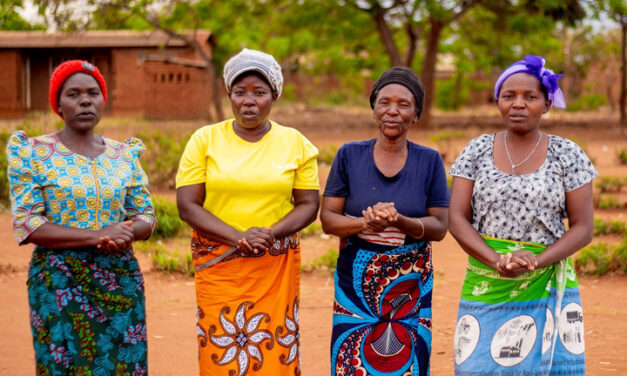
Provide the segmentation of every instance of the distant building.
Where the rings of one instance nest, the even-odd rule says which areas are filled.
[[[212,93],[206,63],[196,52],[183,41],[171,38],[166,34],[158,31],[91,31],[76,33],[49,33],[38,31],[14,32],[0,32],[0,117],[20,117],[29,112],[49,110],[48,97],[49,79],[55,67],[64,61],[72,59],[86,60],[98,66],[107,83],[108,97],[105,112],[115,115],[141,115],[151,118],[203,118],[209,116]],[[211,57],[211,34],[207,31],[199,31],[195,35],[207,55]]]

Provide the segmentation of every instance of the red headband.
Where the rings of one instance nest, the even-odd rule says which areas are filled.
[[[59,65],[54,71],[50,79],[49,102],[54,112],[62,118],[64,117],[58,112],[58,103],[59,93],[65,81],[72,75],[76,73],[85,73],[91,75],[98,83],[102,92],[103,98],[103,104],[106,102],[107,94],[106,84],[104,79],[97,67],[85,61],[77,60],[69,60]]]

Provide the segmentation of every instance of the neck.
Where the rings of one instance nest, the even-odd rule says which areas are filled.
[[[397,153],[406,149],[407,147],[407,141],[405,137],[398,137],[393,139],[380,135],[379,134],[376,140],[375,145],[377,147],[382,151],[388,153]]]
[[[233,128],[236,134],[246,140],[251,141],[256,141],[258,140],[269,131],[271,126],[269,121],[267,120],[257,127],[253,128],[245,128],[238,124],[235,119],[233,122]]]
[[[505,137],[508,143],[512,145],[524,145],[536,142],[540,136],[541,132],[537,127],[533,130],[525,133],[519,133],[513,132],[506,130],[505,133]]]
[[[73,145],[80,144],[87,144],[95,140],[95,135],[92,129],[83,132],[77,131],[71,128],[66,126],[60,131],[57,134],[61,139],[64,143]]]

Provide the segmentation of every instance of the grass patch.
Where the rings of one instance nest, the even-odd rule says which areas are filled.
[[[322,233],[322,229],[321,224],[314,222],[313,222],[305,228],[300,231],[300,236],[303,237],[308,237],[316,235]]]
[[[601,276],[611,272],[625,275],[627,272],[627,240],[623,240],[622,242],[614,246],[603,243],[594,243],[584,248],[575,255],[574,260],[574,264],[577,271],[585,274]]]
[[[337,265],[337,261],[339,254],[337,249],[329,248],[326,253],[306,265],[301,265],[301,272],[310,272],[321,269],[325,270],[334,271]]]
[[[175,202],[169,200],[165,197],[157,195],[152,195],[151,197],[157,219],[157,224],[154,231],[153,236],[162,239],[174,237],[178,235],[187,225],[180,219],[177,207]]]
[[[193,261],[191,251],[187,250],[183,251],[175,250],[170,251],[164,242],[160,240],[149,240],[147,241],[134,243],[134,249],[139,252],[150,255],[153,267],[158,270],[169,273],[175,272],[180,273],[186,276],[193,276],[194,272]]]
[[[595,186],[599,189],[601,193],[616,193],[621,191],[624,186],[627,186],[627,177],[609,177],[605,176],[600,178],[595,182]]]
[[[618,160],[621,165],[627,165],[627,147],[620,147],[622,148],[615,149],[615,152]]]
[[[627,238],[627,225],[624,221],[618,220],[611,220],[607,221],[599,218],[594,218],[594,236],[611,235],[619,235]]]
[[[611,195],[601,195],[596,203],[596,208],[601,209],[618,209],[622,208],[622,206],[619,200],[615,197]]]
[[[336,145],[324,145],[319,148],[319,153],[317,159],[320,164],[331,165],[337,152],[338,148]]]

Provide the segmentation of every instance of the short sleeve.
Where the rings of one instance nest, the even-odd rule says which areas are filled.
[[[489,145],[492,141],[490,135],[485,134],[485,135],[480,136],[473,139],[467,144],[458,156],[448,172],[452,176],[456,176],[472,180],[474,181],[476,177],[476,162],[478,157]]]
[[[131,171],[131,182],[127,190],[125,201],[125,207],[127,214],[127,219],[137,218],[146,222],[154,229],[156,222],[155,212],[151,202],[150,193],[148,187],[148,178],[141,165],[140,158],[145,151],[145,147],[140,139],[134,138],[128,138],[125,143],[130,150],[133,156]]]
[[[178,170],[176,176],[176,188],[203,183],[205,183],[206,177],[206,161],[205,156],[207,148],[207,144],[204,132],[203,133],[204,128],[201,128],[192,135],[185,148],[180,160]]]
[[[24,244],[29,236],[42,225],[48,221],[45,215],[45,204],[38,175],[41,164],[34,154],[31,141],[23,130],[12,134],[7,145],[7,160],[8,164],[7,173],[9,179],[11,208],[14,235],[19,244]]]
[[[432,207],[448,207],[449,203],[450,195],[446,179],[446,174],[442,158],[437,152],[434,152],[433,162],[433,174],[426,204],[427,208]]]
[[[348,153],[347,146],[343,145],[338,151],[335,156],[328,176],[323,196],[336,197],[346,197],[350,195],[350,190],[347,167],[348,159]]]
[[[299,165],[296,171],[294,181],[294,189],[308,189],[317,190],[319,189],[318,170],[317,160],[318,150],[308,139],[301,135],[300,135],[302,142],[302,150],[301,157],[299,161]]]
[[[564,175],[564,190],[567,192],[577,189],[590,182],[599,175],[588,156],[586,154],[577,144],[569,140],[561,138],[562,143],[557,143],[558,152],[558,157],[563,167]]]

